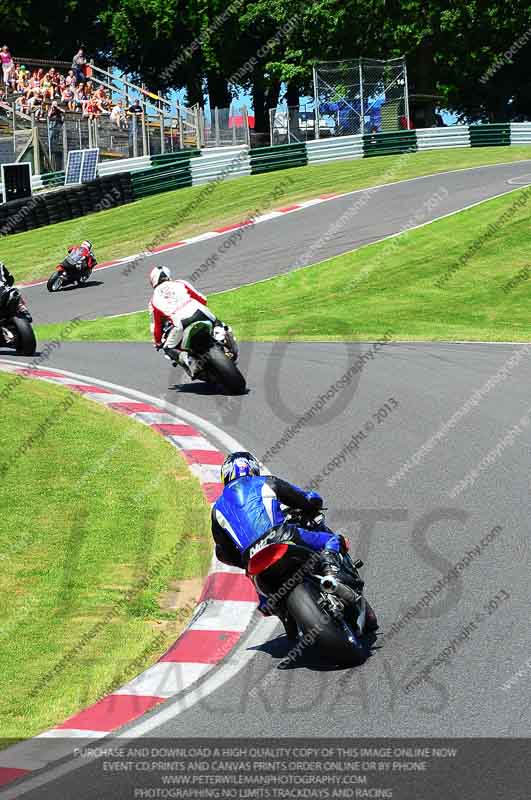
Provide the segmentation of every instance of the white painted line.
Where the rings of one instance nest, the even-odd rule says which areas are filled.
[[[437,172],[403,180],[374,185],[338,194],[331,197],[321,198],[316,198],[306,201],[294,201],[300,207],[287,212],[269,212],[254,219],[252,224],[258,224],[274,218],[269,215],[273,213],[277,216],[282,216],[302,210],[309,205],[315,205],[319,203],[326,203],[370,190],[377,190],[416,181],[457,173],[485,169],[509,167],[515,164],[528,164],[530,159],[505,162]],[[192,245],[205,239],[224,235],[245,227],[249,227],[249,223],[243,223],[236,226],[229,231],[219,233],[215,231],[211,231],[183,240],[181,244],[170,246],[161,251],[161,255],[186,246]],[[146,251],[135,255],[127,256],[111,264],[96,268],[95,272],[101,270],[123,266],[126,260],[130,262],[158,256],[158,252]],[[22,290],[46,284],[46,279],[21,286]],[[516,177],[507,181],[519,179]]]
[[[159,727],[172,720],[217,690],[244,669],[255,656],[257,647],[273,635],[278,623],[277,619],[267,618],[260,618],[243,643],[237,646],[228,660],[224,662],[206,678],[204,682],[190,691],[172,701],[162,704],[150,713],[149,717],[134,724],[121,734],[105,736],[105,746],[119,747],[121,738],[134,739],[146,736]],[[7,789],[1,795],[4,800],[14,800],[78,769],[85,766],[98,757],[88,755],[80,759],[73,758],[67,762],[53,767],[38,775],[26,778],[24,782]]]
[[[245,447],[232,437],[214,424],[203,418],[181,407],[140,391],[89,376],[61,369],[53,369],[57,373],[73,379],[78,383],[92,384],[104,387],[112,391],[124,391],[130,396],[126,398],[119,394],[120,401],[138,400],[158,407],[171,413],[176,414],[187,423],[195,426],[208,435],[213,437],[226,452],[245,450]],[[17,368],[35,367],[25,362],[18,362]],[[14,362],[0,358],[1,363],[11,364]],[[215,482],[219,482],[219,472]]]
[[[506,191],[502,191],[497,194],[434,218],[424,222],[359,246],[351,250],[343,252],[320,261],[305,265],[292,270],[262,279],[239,284],[238,286],[227,289],[222,292],[212,293],[211,296],[237,291],[242,287],[257,285],[274,280],[280,277],[286,277],[319,265],[325,264],[335,259],[348,254],[364,250],[375,245],[400,236],[404,236],[411,232],[435,223],[439,221],[467,211],[473,208],[503,196],[507,196],[515,192],[520,191],[521,187]]]
[[[72,728],[65,729],[53,728],[33,738],[39,739],[46,738],[78,738],[83,739],[101,738],[106,732]]]

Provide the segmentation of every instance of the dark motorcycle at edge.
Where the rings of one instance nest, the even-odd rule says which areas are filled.
[[[194,323],[186,329],[181,346],[182,350],[187,350],[200,363],[200,371],[195,375],[195,379],[214,384],[218,384],[232,394],[243,394],[246,390],[246,381],[236,364],[238,357],[238,345],[229,327],[221,323],[202,320]],[[162,339],[163,347],[173,326],[171,322],[166,322],[163,330]],[[175,367],[176,363],[172,358]]]
[[[82,248],[76,248],[70,252],[56,268],[48,280],[46,285],[49,292],[55,292],[59,291],[64,287],[71,284],[82,285],[86,283],[90,278],[95,264],[89,266],[86,255],[84,255]]]
[[[0,345],[15,349],[17,355],[31,356],[35,354],[37,345],[35,335],[31,324],[32,318],[18,289],[14,287],[9,287],[0,283]]]
[[[283,618],[287,618],[296,634],[296,641],[314,649],[321,658],[338,666],[357,666],[365,661],[375,640],[375,624],[370,624],[369,618],[375,620],[374,612],[363,594],[364,584],[357,570],[364,565],[361,560],[353,561],[348,554],[344,554],[342,571],[336,577],[319,575],[319,559],[314,550],[292,541],[289,524],[308,529],[331,530],[324,527],[324,513],[319,513],[315,518],[308,518],[299,511],[291,510],[287,514],[285,523],[267,534],[253,544],[245,555],[247,562],[247,574],[260,592],[268,597]]]

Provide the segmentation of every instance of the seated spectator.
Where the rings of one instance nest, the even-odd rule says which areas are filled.
[[[124,127],[125,119],[125,115],[121,101],[118,101],[116,105],[112,109],[110,113],[110,120],[112,124],[116,125],[117,128],[121,129]]]
[[[8,47],[9,46],[5,45],[0,49],[0,61],[2,65],[3,75],[3,79],[5,87],[8,88],[12,72],[14,69],[14,63]]]
[[[45,99],[50,100],[54,100],[54,88],[49,73],[46,73],[43,78],[40,85],[42,95]]]
[[[83,48],[80,48],[73,58],[72,65],[72,70],[78,81],[81,82],[85,80],[85,73],[86,61],[85,54]]]
[[[76,110],[76,104],[74,90],[69,86],[65,85],[62,91],[61,95],[61,99],[65,106],[68,111],[75,112]]]
[[[76,87],[75,92],[75,98],[77,110],[82,112],[85,116],[86,107],[89,97],[84,84],[83,83]]]
[[[85,114],[91,119],[96,119],[100,116],[101,112],[101,107],[97,101],[94,97],[90,97],[86,105]]]
[[[65,84],[68,86],[75,87],[78,82],[75,75],[73,70],[71,69],[70,69],[65,79]]]
[[[24,93],[26,91],[29,79],[29,72],[25,66],[26,65],[22,65],[17,69],[17,74],[16,91],[20,93]]]

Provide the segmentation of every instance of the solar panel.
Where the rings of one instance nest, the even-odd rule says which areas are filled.
[[[96,179],[99,150],[98,148],[84,151],[81,173],[81,181],[82,183]]]
[[[79,183],[80,181],[82,158],[83,160],[83,151],[69,151],[68,156],[67,169],[65,175],[65,185]]]
[[[99,148],[93,148],[95,149],[75,150],[69,152],[66,172],[65,177],[65,185],[82,183],[96,179]]]

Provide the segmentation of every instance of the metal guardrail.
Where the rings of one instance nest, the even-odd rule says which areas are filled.
[[[196,185],[250,175],[251,171],[249,148],[244,145],[234,148],[221,148],[214,150],[210,149],[202,151],[201,158],[196,158],[191,161],[192,183]]]
[[[509,123],[499,123],[501,124],[483,125],[473,125],[469,126],[470,144],[471,147],[497,146],[511,145],[511,128]]]
[[[417,149],[422,150],[459,147],[470,147],[469,126],[458,125],[460,126],[444,127],[429,129],[419,129],[415,131],[417,140]]]
[[[179,151],[178,153],[161,155],[152,157],[152,165],[149,169],[136,171],[131,173],[131,181],[133,196],[136,199],[180,188],[192,186],[192,178],[190,162],[193,157],[200,156],[200,151]]]
[[[362,135],[358,134],[352,136],[340,137],[332,139],[318,139],[310,142],[306,142],[306,146],[309,164],[318,164],[337,160],[363,158],[363,144]]]
[[[250,151],[250,158],[252,174],[260,174],[283,169],[308,165],[308,161],[307,152],[305,143],[295,143],[263,148],[255,148]]]
[[[129,199],[123,198],[123,202],[179,188],[253,174],[258,174],[300,166],[338,160],[442,148],[499,145],[531,145],[531,122],[486,126],[461,126],[405,131],[383,134],[359,135],[251,150],[245,146],[203,150],[181,150],[171,153],[125,159],[114,162],[101,163],[98,167],[98,179],[104,181],[116,178],[128,185]],[[37,192],[64,184],[64,171],[32,176],[32,191]]]
[[[417,150],[416,132],[412,130],[367,134],[363,135],[363,149],[365,157],[400,154],[407,152],[413,152]]]

